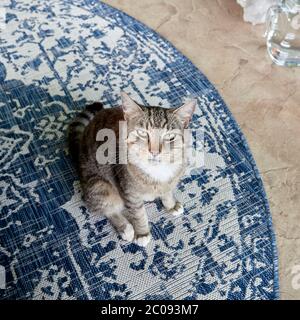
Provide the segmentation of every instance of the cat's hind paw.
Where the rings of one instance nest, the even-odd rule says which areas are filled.
[[[169,210],[168,209],[168,213],[169,213],[174,216],[178,216],[182,214],[183,214],[184,210],[184,209],[183,205],[179,202],[176,202],[175,207]]]
[[[123,240],[130,242],[132,242],[134,238],[134,230],[133,226],[129,223],[128,223],[125,228],[124,231],[121,232],[120,235]]]
[[[145,247],[147,246],[151,239],[151,237],[150,233],[146,235],[138,235],[135,240],[135,243],[140,246]]]

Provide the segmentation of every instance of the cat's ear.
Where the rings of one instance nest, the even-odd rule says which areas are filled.
[[[143,111],[139,105],[133,100],[124,92],[121,92],[122,104],[122,110],[123,108],[124,116],[125,120],[129,120],[129,119],[134,117],[138,115],[143,113]]]
[[[175,109],[174,113],[182,122],[185,128],[187,127],[191,119],[196,107],[197,101],[196,99],[192,99],[180,107],[176,109]]]

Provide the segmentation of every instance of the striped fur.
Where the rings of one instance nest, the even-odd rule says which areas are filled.
[[[123,93],[122,98],[122,106],[108,109],[104,109],[100,103],[95,103],[89,106],[77,116],[70,126],[69,135],[70,152],[75,161],[80,177],[85,203],[91,212],[103,215],[108,218],[123,240],[131,241],[135,240],[138,245],[146,246],[150,239],[150,229],[146,212],[143,201],[151,201],[160,196],[165,207],[172,215],[182,214],[183,208],[175,199],[172,192],[185,168],[184,163],[166,163],[167,156],[170,152],[167,146],[173,144],[165,142],[162,138],[168,132],[176,130],[182,134],[184,129],[184,120],[191,111],[188,105],[181,109],[166,109],[158,107],[150,107],[140,106]],[[119,122],[127,120],[127,130],[128,164],[99,163],[96,156],[97,151],[103,142],[96,139],[99,130],[104,129],[114,130],[115,136],[119,138]],[[149,156],[157,157],[150,163],[144,160]],[[139,135],[139,131],[146,132],[145,140]],[[178,134],[178,141],[183,145],[182,135]],[[175,143],[173,151],[177,152],[183,147],[175,148]],[[142,153],[137,155],[136,150]]]
[[[71,123],[69,126],[68,137],[69,152],[76,166],[78,166],[79,162],[79,159],[81,140],[85,129],[94,118],[97,112],[103,109],[102,103],[96,102],[86,106],[86,109],[79,113],[75,119]]]

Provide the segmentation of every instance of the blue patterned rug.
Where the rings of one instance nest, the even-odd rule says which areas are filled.
[[[0,28],[0,160],[1,164],[0,197],[1,205],[0,228],[0,298],[6,299],[278,299],[277,255],[269,208],[260,177],[243,135],[222,99],[204,75],[169,43],[142,24],[125,14],[95,0],[16,0],[0,2],[6,12],[6,23]],[[81,200],[78,179],[70,161],[65,144],[66,130],[69,122],[87,102],[100,101],[107,107],[120,104],[120,88],[143,104],[171,106],[179,105],[184,97],[191,96],[198,97],[198,108],[192,122],[192,128],[204,128],[205,167],[188,171],[178,187],[177,194],[184,199],[185,212],[182,217],[172,218],[165,214],[159,202],[147,204],[153,239],[146,249],[120,241],[107,220],[90,215]]]

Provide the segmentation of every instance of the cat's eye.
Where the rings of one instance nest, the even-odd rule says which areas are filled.
[[[164,141],[169,142],[171,142],[175,140],[176,136],[176,134],[174,133],[170,133],[165,135],[164,136]]]
[[[140,138],[144,139],[148,138],[148,134],[147,131],[139,129],[135,132],[137,132],[137,134]]]

